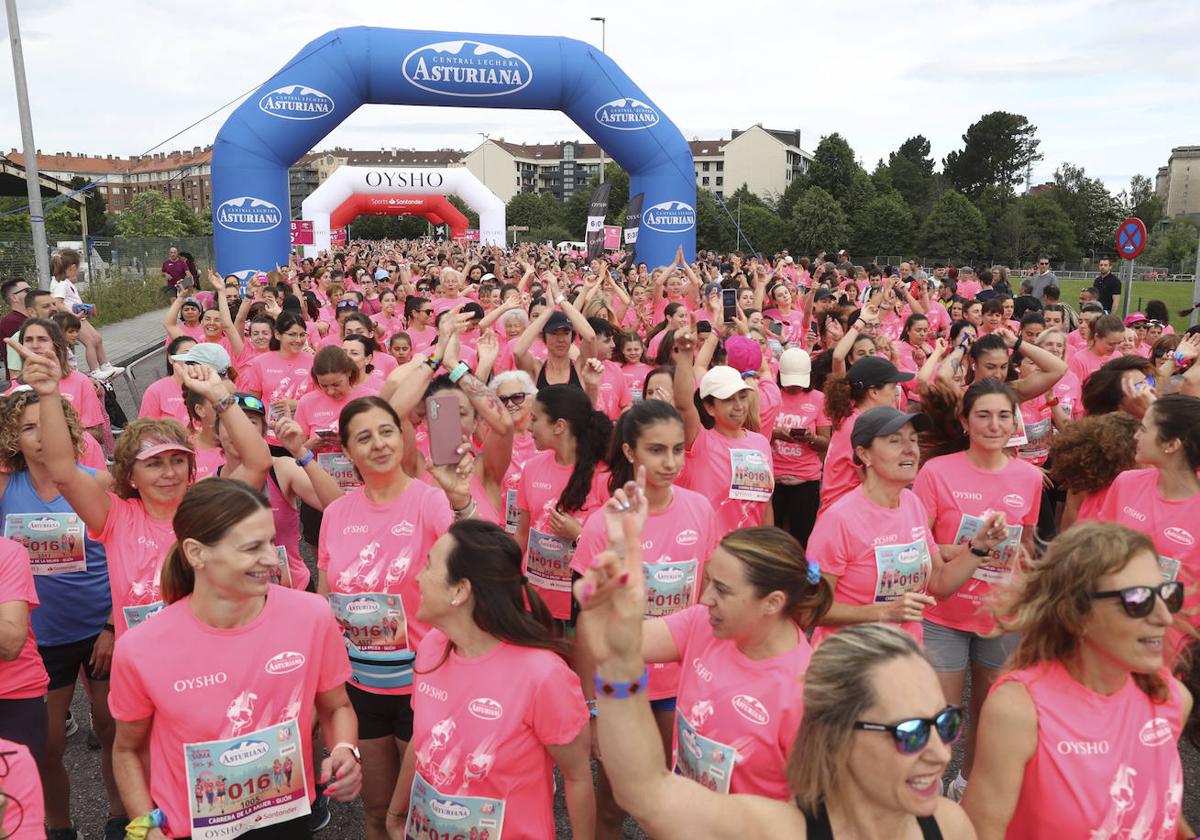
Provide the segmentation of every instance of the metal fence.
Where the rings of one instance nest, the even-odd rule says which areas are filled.
[[[136,273],[155,280],[160,276],[162,263],[167,257],[171,246],[192,255],[199,270],[203,272],[215,264],[213,236],[200,237],[106,238],[88,237],[87,279],[94,277],[102,279],[113,270],[126,275]],[[0,239],[0,279],[19,275],[29,279],[36,275],[32,237],[27,234],[4,234]],[[83,243],[77,239],[51,239],[48,247],[51,254],[65,247],[83,251]]]

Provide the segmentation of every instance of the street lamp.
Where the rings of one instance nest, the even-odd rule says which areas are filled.
[[[602,34],[602,53],[606,53],[606,17],[600,16],[590,17],[591,22],[600,22]],[[600,166],[599,181],[602,185],[605,180],[605,157],[604,150],[600,147]]]

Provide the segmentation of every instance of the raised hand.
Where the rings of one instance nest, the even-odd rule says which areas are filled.
[[[22,361],[20,376],[22,383],[28,386],[42,398],[59,394],[59,381],[63,374],[57,358],[52,359],[35,353],[17,342],[15,338],[5,338],[5,343],[19,355]]]

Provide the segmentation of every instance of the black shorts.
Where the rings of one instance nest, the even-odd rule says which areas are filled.
[[[21,699],[0,699],[0,738],[22,744],[29,749],[33,757],[39,764],[44,761],[46,756],[48,729],[48,713],[45,695],[33,698]]]
[[[89,681],[109,680],[108,674],[98,678],[94,673],[89,663],[98,635],[80,641],[61,645],[45,645],[38,648],[49,677],[49,691],[73,685],[82,667]]]
[[[412,737],[414,720],[410,695],[377,694],[363,690],[350,683],[346,683],[347,693],[358,719],[358,734],[360,739],[384,738],[390,735],[407,743]]]
[[[306,816],[258,829],[254,829],[238,836],[247,840],[309,840],[312,836],[309,826],[309,817]],[[189,835],[185,840],[191,840]]]

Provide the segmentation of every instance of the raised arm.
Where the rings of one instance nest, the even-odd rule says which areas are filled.
[[[184,334],[178,325],[179,318],[179,314],[185,299],[182,295],[178,295],[173,299],[167,314],[164,317],[162,324],[170,340],[172,340]]]
[[[675,335],[676,363],[673,384],[673,394],[675,406],[684,420],[685,430],[685,446],[690,448],[703,429],[700,416],[694,401],[694,395],[697,387],[693,363],[693,351],[696,340],[695,334],[689,331],[683,331]]]
[[[1018,803],[1026,766],[1036,752],[1038,740],[1036,708],[1026,688],[1018,682],[1010,681],[994,690],[985,701],[977,731],[976,757],[970,781],[962,805],[974,826],[979,840],[1004,840]]]
[[[210,270],[209,280],[216,292],[217,306],[225,333],[229,341],[234,359],[241,355],[244,345],[243,335],[231,319],[225,292],[226,287],[224,279],[216,270]]]
[[[1067,364],[1055,355],[1031,342],[1020,342],[1019,351],[1033,361],[1040,368],[1037,372],[1011,383],[1022,401],[1030,400],[1049,391],[1067,372]],[[1006,329],[997,330],[1011,349],[1018,344],[1018,339],[1012,332]]]
[[[552,303],[543,308],[537,318],[533,319],[518,338],[513,342],[512,351],[514,361],[532,377],[536,377],[538,370],[538,360],[530,355],[529,351],[537,337],[540,336],[554,309]]]

